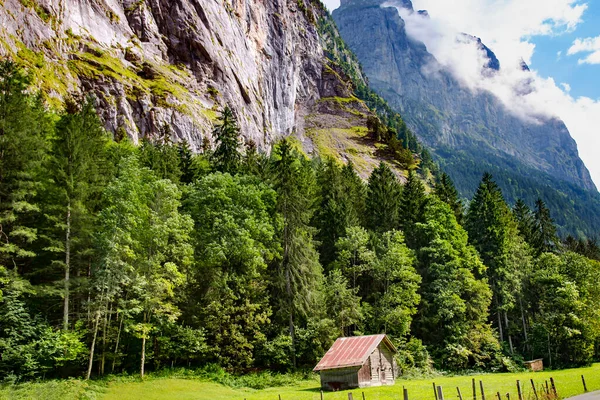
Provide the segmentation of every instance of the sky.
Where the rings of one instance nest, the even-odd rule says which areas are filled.
[[[580,0],[413,0],[414,8],[428,10],[430,19],[398,10],[406,22],[408,34],[422,41],[443,67],[451,71],[460,82],[474,91],[490,91],[497,95],[509,109],[524,119],[534,121],[556,116],[563,119],[577,143],[581,158],[586,164],[596,185],[600,188],[600,1]],[[500,60],[502,68],[501,73],[491,78],[481,68],[486,63],[480,50],[472,43],[456,42],[458,32],[464,32],[481,38],[484,43],[494,51]],[[331,11],[339,6],[339,0],[324,0]],[[520,67],[521,59],[529,65],[531,73],[523,72]]]

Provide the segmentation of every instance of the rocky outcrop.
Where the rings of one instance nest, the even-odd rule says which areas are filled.
[[[56,105],[71,92],[94,92],[98,98],[100,115],[110,131],[124,130],[134,141],[156,134],[166,123],[177,140],[188,140],[197,149],[210,130],[219,108],[228,103],[237,115],[245,139],[254,141],[260,148],[267,148],[276,138],[293,134],[304,125],[302,119],[316,105],[321,96],[319,90],[325,61],[315,22],[325,11],[307,1],[297,0],[41,0],[31,1],[4,0],[0,12],[0,55],[9,56],[26,65],[32,72],[36,82]]]
[[[513,173],[525,175],[530,174],[519,170],[537,171],[585,189],[597,191],[586,167],[579,157],[576,144],[563,122],[557,118],[544,120],[540,122],[527,122],[511,113],[495,96],[488,92],[474,92],[464,87],[448,72],[441,67],[423,44],[408,36],[404,21],[395,7],[388,7],[386,0],[343,0],[340,8],[334,11],[333,16],[343,38],[359,59],[372,87],[400,112],[409,126],[433,151],[439,161],[448,168],[448,172],[453,173],[453,166],[444,162],[448,156],[459,152],[469,159],[478,160],[494,157],[503,160],[502,169],[512,165]],[[489,59],[487,66],[490,74],[500,69],[500,63],[492,51],[477,38],[465,34],[460,40],[474,41]],[[406,0],[393,5],[412,10],[412,4]],[[477,182],[468,182],[469,190],[475,186]],[[427,73],[435,69],[435,74]]]

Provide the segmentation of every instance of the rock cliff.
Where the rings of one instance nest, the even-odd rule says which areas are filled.
[[[318,33],[317,20],[329,17],[319,2],[295,0],[3,0],[0,9],[0,56],[11,57],[28,68],[37,86],[48,96],[49,102],[58,108],[65,96],[75,93],[94,93],[98,99],[100,115],[109,131],[127,133],[136,143],[141,137],[156,135],[165,124],[169,126],[175,140],[187,140],[196,150],[209,134],[220,107],[229,103],[237,116],[245,140],[254,142],[261,148],[268,148],[275,139],[293,134],[301,138],[309,150],[314,146],[305,134],[306,119],[320,121],[319,114],[333,114],[350,126],[365,126],[368,109],[358,102],[350,123],[345,115],[325,106],[328,98],[351,96],[338,81],[340,74],[332,74]]]

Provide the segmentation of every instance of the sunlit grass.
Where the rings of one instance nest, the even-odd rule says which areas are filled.
[[[434,400],[433,383],[443,387],[445,399],[458,399],[457,386],[461,389],[463,399],[472,399],[472,378],[476,379],[478,391],[477,399],[481,399],[479,388],[479,381],[483,381],[487,400],[495,400],[497,391],[501,393],[503,399],[507,399],[506,394],[510,392],[510,398],[518,400],[516,380],[520,380],[522,384],[524,399],[534,399],[530,379],[533,379],[540,394],[545,381],[553,377],[560,397],[566,398],[583,393],[581,374],[585,376],[588,390],[600,390],[600,363],[592,367],[588,368],[536,373],[493,374],[466,376],[442,377],[431,379],[399,379],[394,386],[361,389],[351,391],[355,400],[361,400],[363,391],[367,400],[401,400],[403,387],[407,387],[410,399],[421,400]],[[319,381],[315,380],[302,381],[294,386],[258,390],[244,389],[232,389],[218,384],[192,380],[163,378],[150,380],[146,382],[122,383],[110,383],[104,398],[108,400],[149,399],[216,399],[277,400],[280,394],[282,400],[320,400]],[[325,400],[348,400],[348,392],[325,393]]]
[[[52,381],[0,387],[0,400],[27,399],[61,400],[78,399],[130,400],[136,399],[161,400],[177,400],[200,399],[219,400],[223,399],[256,400],[278,400],[280,395],[282,400],[320,400],[319,378],[300,380],[294,385],[257,390],[244,388],[236,389],[216,383],[206,381],[190,375],[189,377],[164,377],[150,376],[143,382],[134,377],[117,377],[95,382],[88,382],[77,380]],[[511,399],[518,400],[516,380],[521,380],[524,399],[529,400],[534,399],[530,379],[534,380],[541,400],[542,386],[553,377],[555,382],[559,396],[564,399],[583,393],[582,375],[584,374],[589,391],[600,390],[600,363],[588,368],[532,373],[494,374],[453,376],[441,376],[430,378],[398,379],[394,386],[359,389],[342,392],[324,392],[324,400],[348,400],[348,393],[352,391],[354,400],[362,400],[363,391],[366,400],[401,400],[403,387],[407,387],[410,400],[434,400],[433,383],[443,388],[445,400],[458,399],[457,388],[459,386],[464,400],[472,400],[472,379],[476,379],[477,389],[477,399],[481,399],[479,381],[483,382],[487,400],[497,400],[496,393],[500,392],[502,400],[508,399],[505,394],[509,393]]]

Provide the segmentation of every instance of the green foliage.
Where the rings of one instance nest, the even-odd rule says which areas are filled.
[[[500,346],[490,327],[487,323],[487,312],[492,294],[486,280],[479,278],[485,274],[485,268],[474,248],[468,245],[466,232],[458,224],[449,206],[432,198],[426,207],[425,222],[417,224],[417,235],[420,248],[417,252],[419,270],[423,278],[421,289],[422,300],[419,312],[420,317],[415,325],[415,333],[428,347],[437,365],[452,370],[471,368],[502,368]]]
[[[174,146],[168,125],[138,148],[126,139],[111,142],[94,111],[92,102],[69,101],[63,115],[50,116],[36,97],[27,94],[27,79],[10,64],[0,64],[0,228],[0,373],[11,381],[45,377],[88,376],[173,368],[156,376],[200,377],[233,386],[263,387],[288,382],[285,377],[268,372],[238,379],[229,372],[280,371],[314,367],[338,336],[387,333],[399,349],[398,360],[402,371],[413,374],[416,367],[429,374],[433,366],[452,371],[513,369],[521,359],[543,357],[555,367],[586,364],[600,355],[600,270],[598,245],[593,239],[568,237],[561,245],[547,205],[539,201],[535,214],[521,201],[510,211],[501,188],[485,174],[464,221],[469,234],[461,227],[462,206],[450,177],[442,175],[430,196],[415,172],[410,172],[404,189],[388,165],[381,163],[365,185],[350,163],[342,167],[331,160],[308,159],[289,138],[275,145],[271,154],[261,153],[251,141],[243,155],[239,152],[238,129],[231,112],[225,110],[215,130],[216,149],[196,156],[186,142]],[[401,119],[373,119],[370,127],[395,151],[414,152],[417,147]],[[80,394],[85,385],[74,385]],[[421,166],[427,163],[423,152]]]
[[[212,154],[212,160],[217,171],[231,173],[237,172],[241,161],[241,155],[239,151],[240,142],[239,141],[239,129],[236,118],[230,108],[227,105],[223,110],[218,118],[218,122],[215,126],[212,133],[217,146],[215,150]]]
[[[335,323],[338,328],[340,336],[348,336],[348,327],[359,324],[363,318],[361,310],[360,297],[357,296],[358,288],[349,288],[348,281],[342,274],[340,270],[332,270],[328,276],[325,285],[325,299],[328,311],[333,317]]]
[[[445,173],[442,173],[439,179],[436,183],[434,189],[434,194],[442,201],[449,205],[453,211],[458,222],[462,223],[464,211],[463,203],[460,199],[459,194],[454,185],[449,175]]]
[[[288,140],[284,139],[276,146],[272,161],[272,176],[273,184],[278,196],[278,211],[283,219],[281,239],[282,253],[281,262],[276,271],[275,287],[282,300],[280,304],[281,310],[288,316],[290,336],[292,340],[292,366],[296,367],[296,350],[295,325],[298,317],[309,318],[318,312],[319,297],[322,281],[322,271],[313,240],[314,230],[309,224],[314,212],[314,201],[316,193],[316,180],[311,166],[308,161],[294,149]]]
[[[15,276],[7,284],[5,295],[0,303],[0,355],[0,371],[4,377],[30,378],[41,377],[54,372],[68,364],[81,360],[81,356],[85,351],[85,347],[81,340],[81,332],[62,332],[51,327],[38,315],[32,316],[23,300],[24,292],[28,285]]]
[[[366,202],[366,226],[371,229],[377,232],[383,233],[397,228],[399,224],[399,208],[398,201],[401,195],[401,187],[392,171],[386,164],[382,162],[379,167],[374,170],[369,178]]]
[[[152,141],[146,138],[142,140],[142,144],[139,153],[139,160],[142,166],[146,167],[152,170],[156,175],[162,179],[168,179],[175,183],[179,182],[183,174],[181,162],[183,162],[180,152],[180,148],[170,142],[170,129],[164,127],[160,137],[156,140]],[[188,168],[186,172],[187,174],[186,178],[189,178],[193,167],[191,160],[187,160],[188,164],[184,167]]]
[[[369,298],[373,305],[376,317],[371,327],[374,332],[384,332],[396,338],[402,338],[409,333],[412,319],[417,310],[420,299],[418,292],[421,280],[415,269],[415,260],[414,253],[405,245],[403,233],[396,231],[385,232],[377,250],[377,259],[374,263],[371,275],[374,283],[374,291]]]
[[[342,168],[333,159],[329,159],[318,169],[317,178],[319,189],[319,203],[312,222],[318,230],[316,237],[320,244],[319,249],[322,264],[327,267],[335,258],[335,243],[340,237],[344,236],[348,227],[360,224],[364,207],[364,185],[350,164]]]
[[[536,268],[531,277],[532,295],[530,299],[535,316],[532,326],[533,354],[545,356],[552,367],[558,367],[572,365],[585,365],[591,362],[594,355],[594,347],[596,339],[600,334],[598,322],[598,307],[600,300],[597,284],[600,274],[598,264],[578,255],[567,253],[560,255],[545,253],[536,261]]]
[[[11,61],[2,61],[0,65],[0,232],[0,265],[17,268],[23,273],[26,262],[36,255],[34,245],[39,237],[39,228],[35,221],[40,215],[39,193],[42,188],[42,165],[47,145],[46,137],[50,130],[50,121],[39,99],[26,93],[30,81]]]
[[[203,298],[192,308],[200,317],[213,347],[211,351],[220,364],[235,370],[247,368],[253,364],[254,348],[267,342],[263,331],[270,321],[271,310],[269,306],[265,277],[267,266],[279,255],[280,249],[275,234],[281,222],[278,217],[272,217],[276,207],[276,194],[272,189],[248,176],[232,176],[228,174],[215,173],[201,179],[191,187],[185,207],[195,221],[194,237],[196,257],[198,261],[193,272],[194,286],[199,287],[189,294],[192,301],[203,293]]]

